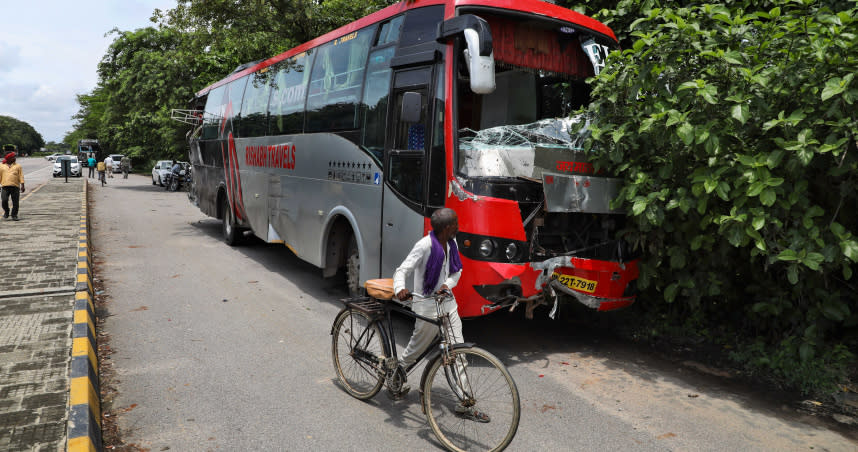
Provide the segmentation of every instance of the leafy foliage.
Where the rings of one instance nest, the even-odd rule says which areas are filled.
[[[847,370],[845,366],[855,358],[845,345],[839,343],[820,350],[818,355],[811,359],[796,359],[796,356],[801,356],[804,345],[802,339],[791,336],[779,342],[774,347],[760,340],[741,346],[739,350],[731,353],[734,360],[745,363],[746,369],[759,378],[792,387],[802,388],[803,392],[808,393],[817,388],[831,388],[843,383],[842,376]]]
[[[37,151],[45,145],[44,139],[30,124],[9,116],[0,116],[0,145],[12,144],[17,146],[19,153],[32,153]]]
[[[50,141],[45,144],[44,148],[46,153],[65,152],[71,149],[64,143],[59,143]]]
[[[858,119],[854,114],[858,93],[858,26],[856,2],[795,1],[684,5],[695,2],[625,0],[599,14],[609,22],[629,25],[619,36],[628,46],[611,54],[607,67],[594,82],[592,144],[597,151],[597,165],[623,174],[626,183],[617,202],[626,207],[632,224],[626,237],[644,253],[639,284],[651,309],[672,314],[675,321],[691,313],[699,324],[727,324],[774,347],[802,365],[819,356],[858,325],[858,304],[853,275],[858,257],[858,171]],[[848,352],[836,356],[854,359]]]
[[[74,148],[79,138],[97,138],[105,151],[129,154],[137,161],[151,161],[159,159],[186,159],[187,144],[185,140],[187,125],[171,120],[170,113],[173,108],[185,108],[195,92],[224,77],[241,64],[268,58],[395,2],[376,0],[365,2],[353,2],[342,0],[254,0],[239,2],[227,0],[179,0],[176,7],[167,11],[155,10],[151,18],[153,26],[131,31],[111,30],[114,40],[99,64],[99,84],[92,92],[77,96],[81,108],[73,118],[77,121],[75,128],[63,141]]]

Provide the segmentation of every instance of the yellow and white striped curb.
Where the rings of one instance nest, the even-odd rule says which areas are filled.
[[[92,262],[89,244],[87,196],[86,192],[88,183],[84,180],[83,189],[82,214],[80,218],[80,225],[73,325],[73,339],[70,372],[70,385],[67,452],[102,451],[100,394],[98,380],[98,360],[96,350],[96,337],[91,266]]]

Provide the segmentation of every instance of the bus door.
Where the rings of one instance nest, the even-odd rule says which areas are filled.
[[[398,70],[394,72],[391,109],[388,115],[391,119],[385,147],[382,238],[382,260],[381,276],[390,278],[416,242],[423,236],[426,182],[427,151],[430,145],[430,82],[432,78],[432,66]],[[403,105],[410,110],[403,117]]]

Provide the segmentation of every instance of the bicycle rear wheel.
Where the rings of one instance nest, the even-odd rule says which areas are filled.
[[[348,393],[356,398],[363,400],[371,398],[379,392],[382,387],[384,379],[384,372],[382,365],[384,354],[382,337],[377,323],[372,322],[366,314],[357,310],[345,309],[336,317],[333,329],[332,348],[333,362],[339,379]]]
[[[520,401],[516,385],[505,366],[489,352],[477,347],[464,347],[451,352],[455,362],[445,366],[443,354],[429,365],[423,388],[423,408],[434,434],[445,447],[454,451],[500,451],[507,447],[516,433],[520,418]],[[475,409],[489,416],[489,421],[477,421],[460,411]]]

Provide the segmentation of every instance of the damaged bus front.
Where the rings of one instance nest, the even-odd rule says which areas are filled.
[[[482,299],[484,303],[459,304],[462,316],[475,316],[524,303],[531,317],[533,308],[546,302],[553,305],[550,315],[554,316],[558,299],[573,299],[602,312],[633,304],[639,262],[618,235],[623,226],[624,215],[609,205],[619,192],[621,180],[596,171],[581,146],[587,132],[575,132],[575,124],[587,119],[574,113],[589,103],[591,90],[584,80],[598,73],[608,50],[617,45],[613,33],[602,24],[574,12],[545,3],[534,9],[514,11],[516,2],[506,3],[503,10],[460,1],[459,14],[474,14],[487,22],[491,32],[495,71],[495,91],[479,95],[472,89],[466,57],[458,59],[449,89],[455,121],[454,153],[447,205],[460,213],[460,232],[457,237],[466,267],[456,297]]]

